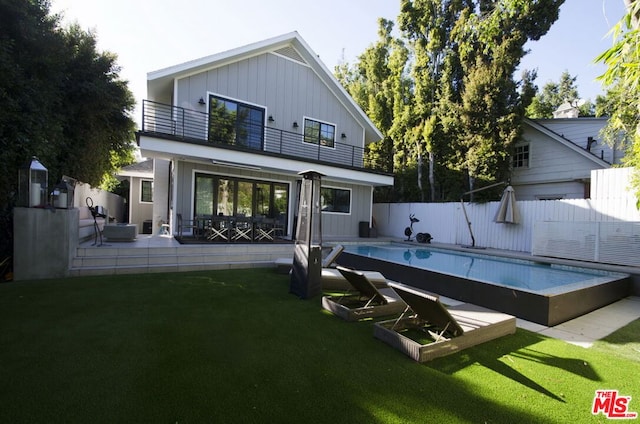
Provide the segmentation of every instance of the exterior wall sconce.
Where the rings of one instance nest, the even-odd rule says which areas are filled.
[[[345,133],[342,133],[341,136],[342,139],[346,139],[347,137]]]
[[[298,124],[297,121],[294,121],[292,125],[294,129],[295,128],[298,128]]]
[[[203,97],[200,97],[199,101],[197,102],[201,105],[205,105],[206,103]]]
[[[268,120],[268,122],[272,122],[270,123],[274,122],[274,119],[272,115],[269,115]]]

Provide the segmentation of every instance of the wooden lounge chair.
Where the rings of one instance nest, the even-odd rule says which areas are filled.
[[[338,257],[344,250],[344,246],[340,245],[335,245],[329,252],[325,257],[322,262],[322,267],[327,268],[332,267],[334,263]],[[278,258],[275,262],[279,272],[282,273],[289,273],[293,264],[293,257],[289,258]]]
[[[323,296],[322,303],[323,308],[348,321],[355,321],[367,318],[400,314],[406,308],[406,304],[398,298],[383,294],[367,277],[366,273],[348,268],[337,266],[336,270],[342,274],[352,287],[352,289],[348,289],[344,294],[332,296]]]
[[[499,337],[514,333],[516,329],[515,317],[470,304],[463,304],[446,308],[440,301],[438,297],[405,285],[391,282],[388,284],[408,306],[404,313],[397,320],[382,321],[374,325],[374,336],[401,351],[418,362],[424,362],[462,350]]]

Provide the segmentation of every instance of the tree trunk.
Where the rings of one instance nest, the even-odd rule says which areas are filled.
[[[422,183],[422,156],[419,150],[418,152],[417,177],[418,187],[420,192],[421,202],[424,202],[424,193]]]
[[[432,151],[428,151],[429,157],[429,179],[430,189],[431,201],[435,201],[436,196],[435,191],[435,179],[434,170],[435,166],[434,161],[435,163],[434,155]]]

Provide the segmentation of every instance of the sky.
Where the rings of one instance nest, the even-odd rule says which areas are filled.
[[[400,0],[245,0],[241,1],[215,0],[109,0],[51,0],[51,12],[63,14],[63,25],[78,23],[83,30],[92,30],[98,41],[98,50],[116,53],[121,78],[127,80],[138,104],[134,118],[140,122],[140,104],[146,97],[146,81],[147,73],[239,47],[296,30],[330,70],[343,61],[354,63],[358,55],[377,40],[377,20],[381,17],[395,21],[399,13]],[[559,18],[541,40],[527,44],[530,53],[522,59],[521,69],[537,69],[538,75],[536,82],[540,89],[550,81],[558,82],[564,70],[577,77],[577,89],[582,98],[594,100],[596,96],[603,93],[600,83],[594,79],[605,71],[604,66],[592,63],[596,56],[611,46],[612,42],[607,33],[624,14],[623,0],[566,0],[561,7]]]

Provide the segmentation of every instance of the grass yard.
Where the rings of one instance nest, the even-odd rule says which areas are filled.
[[[614,389],[631,398],[630,411],[640,412],[640,326],[637,321],[587,349],[518,329],[518,333],[421,365],[373,337],[372,322],[347,323],[321,310],[319,298],[303,301],[288,293],[289,279],[270,269],[237,270],[95,277],[0,283],[0,422],[5,423],[328,423],[477,423],[606,422],[606,416],[590,414],[596,389]]]

